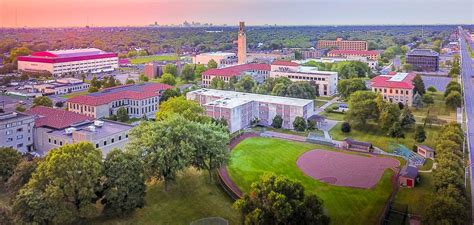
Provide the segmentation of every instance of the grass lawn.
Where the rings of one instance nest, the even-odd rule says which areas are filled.
[[[443,92],[435,92],[434,94],[430,94],[430,92],[426,93],[432,95],[434,100],[434,104],[430,107],[430,115],[435,115],[440,119],[447,121],[447,122],[456,121],[456,110],[454,109],[449,108],[445,105],[444,94]],[[421,123],[425,121],[422,120],[427,116],[427,114],[429,108],[428,107],[424,107],[418,110],[412,106],[411,110],[417,122]]]
[[[259,179],[260,176],[267,172],[271,172],[280,175],[284,175],[292,179],[300,181],[305,187],[308,193],[317,194],[324,202],[324,206],[331,219],[331,224],[376,224],[384,205],[392,190],[390,178],[394,173],[390,170],[386,170],[381,180],[374,189],[364,189],[333,186],[316,180],[303,174],[296,166],[296,160],[303,153],[309,150],[316,149],[323,149],[334,150],[327,146],[318,145],[306,143],[293,142],[279,139],[256,137],[258,138],[249,138],[243,141],[232,151],[231,158],[228,168],[231,177],[244,192],[249,190],[251,183]]]
[[[151,56],[138,57],[136,58],[130,59],[130,62],[133,64],[141,64],[148,63],[154,61],[171,61],[176,60],[179,58],[175,55],[153,55]]]
[[[351,129],[351,132],[346,134],[341,131],[341,127],[342,123],[338,123],[337,125],[332,128],[329,132],[331,136],[335,140],[342,140],[347,137],[352,138],[356,140],[370,142],[375,146],[389,152],[388,146],[390,142],[399,143],[404,145],[408,148],[411,149],[414,145],[416,143],[413,137],[414,135],[414,129],[411,129],[405,132],[405,139],[398,139],[392,138],[386,135],[384,131],[380,130],[380,128],[374,124],[369,124],[365,130],[359,130]],[[430,147],[434,147],[436,139],[440,130],[440,127],[434,126],[430,127],[428,125],[425,129],[427,134],[427,138],[423,144]]]
[[[146,203],[144,208],[138,209],[133,213],[122,218],[115,218],[111,219],[99,218],[92,222],[92,224],[121,225],[133,225],[137,224],[144,225],[174,224],[187,225],[196,220],[207,217],[221,217],[227,219],[230,224],[240,224],[240,214],[230,206],[234,203],[221,188],[215,183],[209,183],[206,171],[198,172],[190,168],[182,175],[178,177],[176,184],[172,186],[168,192],[164,192],[162,183],[153,184],[148,186],[147,192],[145,197]]]
[[[331,100],[337,96],[320,96],[315,98],[317,99],[315,100],[323,100],[327,101]]]
[[[329,113],[324,111],[319,115],[326,117],[326,119],[340,121],[344,121],[345,115],[346,114],[334,112],[329,112]]]
[[[432,169],[433,165],[433,160],[431,159],[426,159],[424,165],[419,168],[419,170],[420,170],[424,171]]]
[[[71,98],[77,96],[86,95],[90,93],[87,91],[83,91],[81,92],[75,92],[68,94],[62,96],[62,97],[67,98]]]
[[[314,103],[315,107],[320,107],[325,104],[327,103],[327,101],[321,100],[314,100]]]
[[[408,213],[413,214],[421,215],[426,207],[429,201],[430,195],[434,190],[432,173],[419,173],[421,180],[421,182],[414,187],[416,188],[408,188],[400,187],[399,191],[396,196],[394,202],[395,207],[399,207],[402,205],[408,206]]]

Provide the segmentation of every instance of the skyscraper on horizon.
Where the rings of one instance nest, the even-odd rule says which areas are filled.
[[[245,64],[246,62],[247,51],[246,40],[246,35],[244,30],[245,26],[245,22],[239,22],[238,42],[238,50],[237,54],[238,60],[238,64]]]

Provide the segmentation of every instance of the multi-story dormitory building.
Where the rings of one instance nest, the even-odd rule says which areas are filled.
[[[159,99],[161,92],[172,87],[168,85],[157,83],[144,83],[142,84],[137,84],[120,86],[106,89],[102,91],[82,96],[75,96],[67,101],[67,106],[70,111],[89,116],[93,118],[100,118],[109,117],[116,114],[119,108],[124,107],[127,111],[130,117],[135,118],[140,118],[145,116],[149,118],[154,118],[156,112],[158,111]]]

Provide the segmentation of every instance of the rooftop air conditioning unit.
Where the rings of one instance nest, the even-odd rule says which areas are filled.
[[[76,128],[72,127],[68,128],[65,129],[66,134],[72,134],[75,130],[76,132]]]
[[[96,120],[94,121],[94,125],[98,127],[102,127],[104,125],[104,121]]]

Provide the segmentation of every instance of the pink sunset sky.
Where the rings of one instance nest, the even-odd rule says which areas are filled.
[[[186,20],[206,23],[235,25],[239,20],[244,20],[251,25],[273,24],[286,25],[320,25],[353,24],[427,24],[474,23],[474,4],[472,0],[331,0],[0,0],[0,19],[1,27],[42,27],[65,26],[84,26],[88,24],[96,26],[149,25],[156,21],[160,24],[179,24]]]

